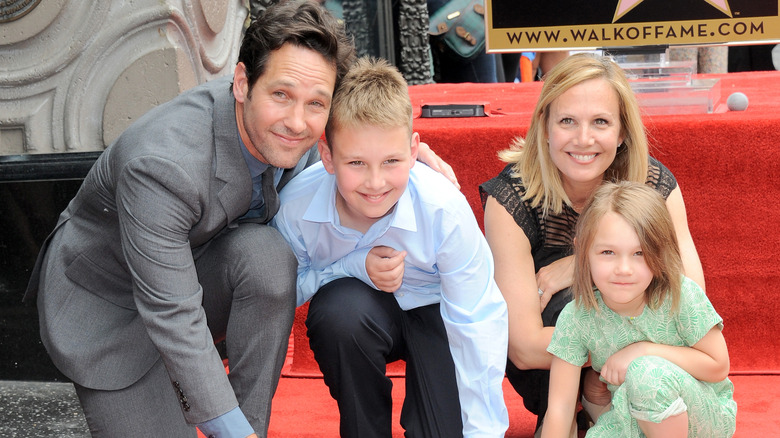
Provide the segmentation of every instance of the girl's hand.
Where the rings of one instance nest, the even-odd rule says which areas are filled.
[[[627,346],[610,356],[605,363],[601,370],[601,378],[610,384],[618,386],[624,382],[628,366],[637,358],[646,355],[645,348],[649,342],[641,341]]]
[[[555,261],[548,265],[541,268],[536,274],[536,280],[539,290],[543,292],[541,295],[541,309],[543,310],[549,302],[554,294],[564,289],[569,287],[573,284],[574,264],[574,256],[569,256]]]

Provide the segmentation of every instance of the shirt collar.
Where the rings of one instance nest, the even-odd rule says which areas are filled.
[[[268,164],[262,162],[255,157],[248,151],[247,147],[239,135],[239,141],[242,154],[247,165],[250,173],[251,178],[254,180],[260,176],[269,166]]]
[[[335,226],[337,215],[335,200],[337,188],[335,176],[331,174],[327,174],[317,189],[308,208],[304,213],[303,220],[313,222],[329,222]],[[372,226],[372,230],[377,224],[386,223],[389,217],[389,227],[401,229],[409,231],[417,231],[416,217],[411,190],[411,184],[408,184],[406,189],[398,201],[392,213],[376,223]]]

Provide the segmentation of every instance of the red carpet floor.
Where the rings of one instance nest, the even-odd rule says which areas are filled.
[[[270,438],[305,438],[338,437],[338,411],[335,401],[331,398],[322,379],[292,378],[282,378],[274,400],[269,434]],[[733,376],[731,378],[735,386],[735,398],[738,404],[737,427],[735,438],[780,437],[780,399],[775,395],[780,388],[780,376]],[[535,421],[534,417],[524,409],[520,398],[505,381],[505,396],[510,418],[510,428],[505,437],[509,438],[532,438]],[[400,408],[404,393],[404,378],[394,378],[394,420],[393,437],[403,437],[403,432],[399,423]]]
[[[300,438],[307,437],[338,437],[338,426],[339,418],[337,404],[330,396],[327,388],[322,379],[290,378],[282,378],[276,396],[274,397],[269,437]],[[505,379],[505,391],[512,427],[506,437],[532,437],[535,424],[535,417],[525,410],[520,399]],[[394,383],[393,392],[394,405],[393,416],[393,437],[403,437],[403,430],[400,425],[400,410],[404,395],[404,378],[397,377],[392,379]]]

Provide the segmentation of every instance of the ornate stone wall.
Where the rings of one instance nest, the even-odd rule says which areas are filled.
[[[195,85],[216,77],[232,73],[237,55],[244,23],[248,13],[248,3],[243,0],[7,0],[0,2],[0,155],[98,151],[110,143],[139,115]]]
[[[359,56],[367,55],[385,57],[399,69],[409,85],[432,83],[428,30],[429,17],[425,0],[402,0],[398,1],[382,0],[341,0],[346,31],[353,37]]]

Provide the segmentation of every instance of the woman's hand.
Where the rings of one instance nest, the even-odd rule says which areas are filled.
[[[574,256],[568,256],[553,262],[548,265],[541,268],[536,274],[536,280],[538,288],[541,292],[540,303],[542,311],[550,301],[553,295],[562,290],[569,287],[573,284],[574,262]]]
[[[420,142],[418,148],[418,160],[424,163],[433,169],[447,177],[459,190],[461,187],[451,166],[438,156],[430,147],[427,143]]]
[[[600,406],[607,406],[611,401],[611,394],[606,384],[599,379],[599,373],[591,368],[587,368],[584,373],[582,387],[582,392],[587,401]]]

